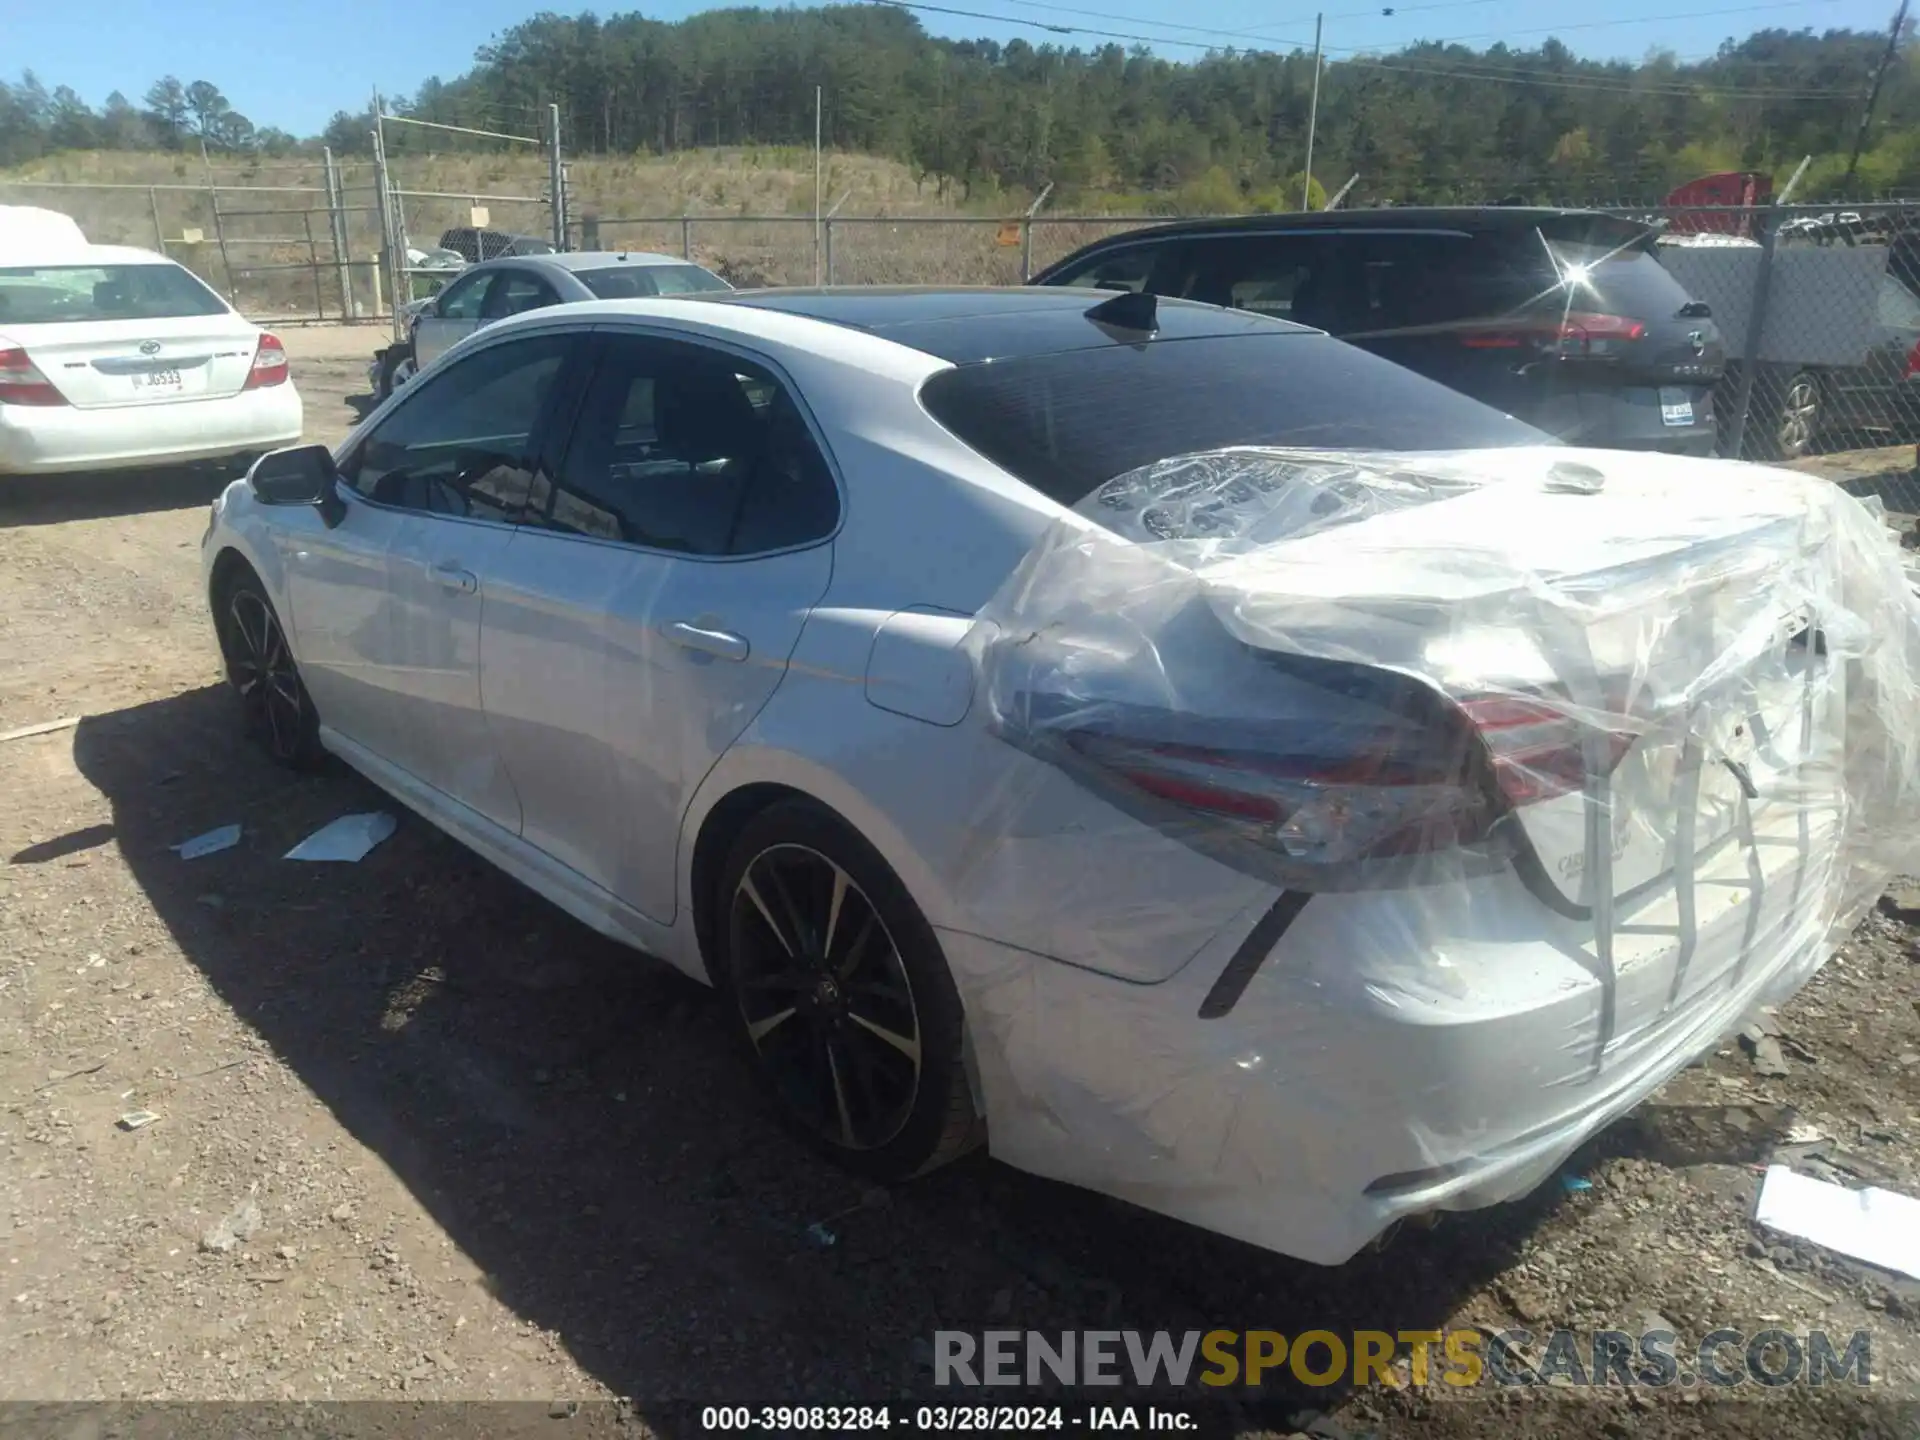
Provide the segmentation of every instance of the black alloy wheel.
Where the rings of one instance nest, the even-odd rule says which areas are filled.
[[[880,857],[829,813],[803,802],[782,802],[750,822],[736,844],[721,891],[724,978],[734,997],[744,1038],[786,1121],[839,1162],[880,1179],[906,1179],[955,1157],[978,1139],[980,1130],[960,1054],[962,1022],[958,996],[932,931]]]

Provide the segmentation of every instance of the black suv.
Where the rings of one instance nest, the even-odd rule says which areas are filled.
[[[1128,233],[1089,245],[1034,277],[1033,284],[1151,292],[1263,313],[1313,326],[1459,390],[1572,443],[1708,455],[1715,450],[1713,388],[1725,369],[1724,346],[1706,305],[1692,299],[1657,258],[1653,229],[1594,212],[1512,207],[1338,211],[1183,222]]]
[[[439,248],[454,251],[470,264],[505,256],[523,256],[555,253],[555,248],[549,241],[536,237],[511,234],[496,230],[472,227],[457,227],[445,231],[440,238]]]

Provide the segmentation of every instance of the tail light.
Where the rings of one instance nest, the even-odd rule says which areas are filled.
[[[34,364],[23,348],[0,346],[0,404],[43,407],[67,405],[67,400]]]
[[[1469,698],[1459,706],[1488,749],[1495,784],[1508,804],[1518,806],[1583,790],[1589,773],[1587,747],[1589,739],[1597,741],[1604,773],[1610,773],[1631,747],[1636,737],[1624,731],[1598,730],[1569,715],[1549,700],[1504,695]]]
[[[289,375],[287,359],[282,341],[270,332],[262,332],[255,357],[243,388],[249,390],[269,387],[286,382]]]
[[[1907,353],[1903,368],[1903,379],[1913,378],[1920,370],[1920,341],[1916,341]]]
[[[1530,349],[1568,358],[1607,358],[1619,355],[1626,346],[1643,339],[1647,331],[1643,322],[1620,316],[1585,312],[1570,312],[1562,316],[1521,320],[1468,328],[1457,332],[1460,345],[1476,349]]]
[[[1435,695],[1420,717],[1343,725],[1336,718],[1286,727],[1246,727],[1242,737],[1176,743],[1139,734],[1192,725],[1192,717],[1099,705],[1099,725],[1046,726],[1053,754],[1115,803],[1206,850],[1251,845],[1266,853],[1292,889],[1376,887],[1420,882],[1419,858],[1451,852],[1460,858],[1435,869],[1435,875],[1460,875],[1467,855],[1505,859],[1495,826],[1514,808],[1583,790],[1591,745],[1597,742],[1603,772],[1611,772],[1634,742],[1633,734],[1595,729],[1550,696],[1481,696],[1454,703]],[[1209,723],[1216,735],[1237,722]]]

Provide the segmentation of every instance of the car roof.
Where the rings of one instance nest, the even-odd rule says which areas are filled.
[[[485,264],[491,266],[506,264],[534,264],[572,271],[593,270],[618,266],[623,264],[639,266],[687,266],[695,263],[678,256],[658,252],[601,250],[491,257]]]
[[[53,246],[38,244],[11,249],[0,244],[0,267],[15,266],[49,267],[64,266],[159,264],[178,266],[171,258],[149,250],[126,246],[91,244]]]
[[[1449,230],[1470,233],[1491,233],[1532,228],[1547,222],[1575,219],[1603,223],[1611,221],[1636,229],[1649,228],[1642,222],[1627,220],[1598,211],[1574,208],[1517,206],[1427,206],[1300,212],[1175,221],[1111,237],[1117,240],[1142,236],[1193,233],[1260,233],[1331,229]]]
[[[868,333],[956,365],[1142,343],[1140,332],[1094,322],[1087,313],[1117,296],[1113,293],[1019,287],[850,287],[773,289],[721,292],[679,298],[704,306],[732,306],[787,314]],[[1277,333],[1315,334],[1311,329],[1272,317],[1164,297],[1157,299],[1155,341]]]

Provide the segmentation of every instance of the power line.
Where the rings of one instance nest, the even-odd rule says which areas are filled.
[[[1468,64],[1439,66],[1419,61],[1381,60],[1356,47],[1327,47],[1340,50],[1349,57],[1338,64],[1440,77],[1538,86],[1543,88],[1686,97],[1710,94],[1731,98],[1780,99],[1858,98],[1853,90],[1768,89],[1719,85],[1702,79],[1649,84],[1623,78],[1562,76]],[[1168,36],[1106,30],[1090,26],[1062,24],[931,3],[926,0],[869,0],[876,4],[909,11],[948,15],[1027,27],[1067,36],[1082,36],[1208,51],[1218,51],[1222,46]],[[1771,5],[1747,9],[1779,8]]]
[[[1735,6],[1689,12],[1682,12],[1656,17],[1635,17],[1573,22],[1559,25],[1519,30],[1506,30],[1438,38],[1424,43],[1447,44],[1489,39],[1500,39],[1520,35],[1556,35],[1562,32],[1679,20],[1807,8],[1810,0],[1779,0],[1779,3]],[[1811,0],[1816,5],[1830,4],[1832,0]]]

